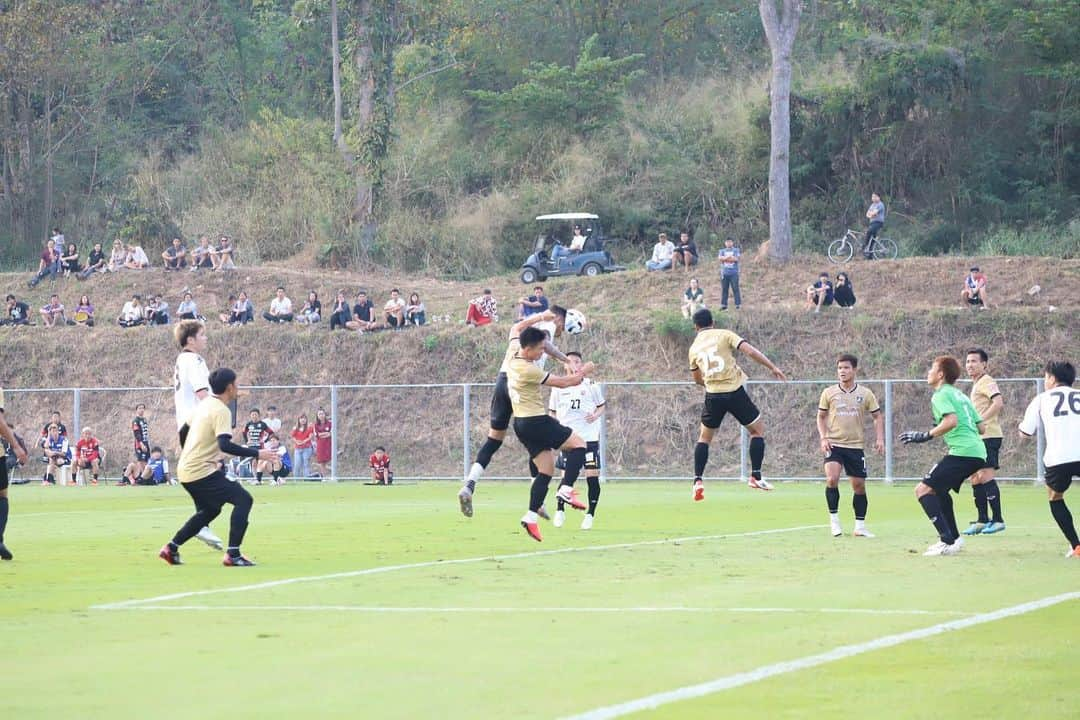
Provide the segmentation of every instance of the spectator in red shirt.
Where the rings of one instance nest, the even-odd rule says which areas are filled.
[[[315,427],[310,425],[306,414],[301,413],[298,417],[295,425],[290,434],[293,441],[293,470],[295,477],[307,479],[311,477],[311,459],[314,452],[315,434]]]
[[[390,465],[390,457],[382,446],[378,446],[375,451],[369,458],[370,466],[372,470],[372,479],[374,484],[385,485],[392,485],[393,475]]]
[[[102,451],[99,441],[93,436],[93,430],[89,427],[85,427],[82,431],[80,440],[76,443],[76,451],[75,474],[77,479],[79,471],[86,469],[92,472],[92,484],[97,485],[99,480]]]
[[[324,409],[318,408],[314,425],[315,433],[315,463],[319,466],[320,474],[320,479],[329,474],[329,468],[332,458],[332,425]]]

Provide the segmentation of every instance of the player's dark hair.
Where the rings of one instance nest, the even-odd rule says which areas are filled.
[[[135,407],[136,412],[139,408],[141,408],[145,409],[146,407],[144,403],[138,403]]]
[[[583,359],[581,354],[579,352],[575,351],[569,351],[564,354],[568,357],[572,357],[570,356],[576,357],[579,359]]]
[[[1069,361],[1049,361],[1045,367],[1045,373],[1054,377],[1060,384],[1071,387],[1074,383],[1076,378],[1076,369]]]
[[[277,410],[276,406],[274,405],[269,405],[267,409],[268,409],[268,412],[276,412]]]
[[[261,415],[261,412],[259,408],[255,407],[256,408],[252,408],[249,410],[249,414],[252,413],[256,413]]]
[[[519,335],[519,340],[521,347],[532,347],[542,343],[547,339],[547,335],[544,331],[534,327],[528,327]]]
[[[491,295],[492,293],[491,289],[489,288],[484,288],[483,293],[485,295]]]
[[[235,372],[228,368],[219,368],[210,373],[209,380],[211,391],[214,395],[221,395],[226,391],[229,386],[235,382],[237,377]]]
[[[398,288],[394,288],[390,291],[393,293],[394,292],[398,292],[400,295],[400,291]]]
[[[181,350],[185,348],[189,339],[194,338],[203,327],[202,321],[196,320],[183,320],[176,325],[174,332],[174,337],[178,345]]]
[[[567,309],[557,304],[553,305],[549,308],[551,312],[559,318],[565,320]]]
[[[285,290],[286,289],[282,286],[279,286],[275,289],[277,290],[281,290],[283,293]]]
[[[954,384],[961,374],[961,369],[957,360],[951,356],[945,355],[936,357],[934,361],[940,371],[943,373],[945,382],[950,385]]]
[[[386,451],[384,447],[382,446],[378,446],[374,449],[377,451],[381,451],[385,453]]]
[[[853,369],[858,367],[858,358],[852,354],[845,353],[840,355],[837,359],[837,364],[846,362],[850,364]]]
[[[989,357],[986,351],[980,348],[974,348],[966,351],[965,356],[966,357],[972,354],[977,354],[984,363],[988,362]]]
[[[151,450],[151,453],[156,452],[163,454],[165,454],[164,453],[163,449],[159,446],[153,446]]]
[[[695,328],[702,329],[713,326],[714,321],[711,311],[705,307],[695,312],[692,318]]]
[[[539,285],[534,287],[534,292],[537,291],[543,292],[543,287]]]
[[[9,293],[6,297],[6,300],[14,300],[16,299],[14,295]]]
[[[977,266],[973,266],[970,268],[970,272],[979,272],[980,270],[981,269]]]

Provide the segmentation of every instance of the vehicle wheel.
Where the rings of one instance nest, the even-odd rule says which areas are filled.
[[[520,275],[521,281],[525,284],[531,284],[537,281],[538,277],[536,270],[528,266],[527,268],[523,269]]]
[[[602,273],[602,267],[596,263],[591,262],[584,265],[579,274],[590,277],[596,277]]]
[[[845,236],[831,242],[827,249],[827,254],[831,262],[840,264],[850,261],[854,252],[854,247]]]
[[[874,259],[896,259],[898,255],[898,248],[895,242],[887,238],[880,237],[876,239],[872,252]]]

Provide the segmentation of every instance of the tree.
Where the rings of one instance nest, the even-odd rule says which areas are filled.
[[[782,0],[782,15],[778,14],[776,0],[760,0],[759,9],[771,55],[772,66],[770,88],[770,147],[769,194],[770,258],[776,262],[786,262],[792,258],[792,240],[790,210],[790,96],[792,69],[792,51],[803,7],[801,0]]]

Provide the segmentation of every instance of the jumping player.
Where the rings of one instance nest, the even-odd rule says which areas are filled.
[[[963,531],[963,535],[994,534],[1006,530],[1001,507],[1000,491],[994,476],[999,466],[999,455],[1002,443],[1003,434],[999,418],[1004,403],[996,382],[987,372],[988,354],[983,349],[971,349],[966,352],[965,369],[973,381],[970,398],[985,425],[982,439],[986,449],[987,457],[985,466],[970,478],[978,518]],[[992,516],[988,512],[988,505]]]
[[[4,534],[7,524],[9,513],[8,487],[9,483],[7,463],[0,460],[0,559],[7,561],[13,560],[13,555],[4,543]],[[4,390],[0,386],[0,436],[14,452],[18,462],[25,465],[28,461],[27,453],[22,443],[18,441],[8,425],[4,413]]]
[[[606,406],[600,385],[586,377],[579,385],[566,388],[552,388],[549,400],[549,413],[561,424],[570,428],[586,441],[586,454],[584,466],[588,485],[588,508],[581,524],[581,529],[588,530],[592,527],[601,490],[599,475],[600,467],[599,439],[600,433],[600,417],[604,414]],[[579,370],[583,362],[581,354],[574,351],[566,353],[568,359],[564,366],[568,376]],[[559,497],[553,523],[554,527],[561,527],[565,520],[565,501]],[[566,459],[563,455],[563,465]]]
[[[786,382],[786,375],[762,353],[734,332],[714,327],[712,314],[707,308],[694,313],[693,319],[697,336],[689,351],[689,364],[695,382],[706,389],[704,408],[702,413],[699,439],[694,452],[693,500],[704,501],[703,476],[709,455],[709,446],[725,415],[730,412],[750,433],[751,477],[748,482],[749,487],[764,490],[773,490],[772,485],[761,478],[761,468],[765,451],[764,424],[760,412],[751,400],[744,387],[746,376],[736,361],[734,353],[737,349],[769,370],[775,378]]]

